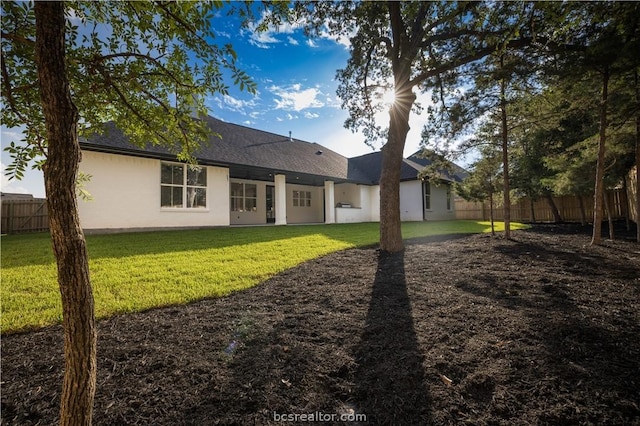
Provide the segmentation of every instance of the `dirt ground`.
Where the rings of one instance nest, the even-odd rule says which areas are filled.
[[[349,424],[412,425],[529,425],[640,425],[640,245],[627,240],[606,241],[602,247],[589,247],[588,227],[548,225],[514,233],[512,242],[488,235],[458,236],[410,241],[404,253],[383,256],[374,248],[347,250],[302,264],[254,288],[223,298],[117,317],[99,322],[98,373],[94,425],[151,425],[276,424],[278,420],[294,420],[288,424],[305,424],[314,418],[321,424],[341,424],[340,420],[355,420]],[[56,423],[62,374],[62,329],[58,325],[38,331],[2,337],[2,423],[6,425],[51,425]]]

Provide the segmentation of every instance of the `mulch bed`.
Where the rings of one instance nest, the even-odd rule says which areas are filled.
[[[94,425],[143,425],[276,424],[276,420],[308,420],[314,416],[324,424],[339,423],[339,416],[354,420],[357,414],[367,415],[350,424],[424,425],[429,424],[536,424],[640,424],[640,246],[632,241],[606,241],[601,247],[589,247],[588,227],[538,226],[532,230],[515,232],[511,241],[489,235],[455,236],[410,241],[404,253],[383,256],[374,248],[347,250],[305,263],[251,289],[223,298],[116,317],[99,322],[98,373]],[[57,326],[2,338],[2,423],[6,425],[56,424],[62,375],[62,329]]]

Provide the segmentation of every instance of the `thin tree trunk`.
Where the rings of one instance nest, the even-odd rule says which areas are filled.
[[[631,229],[630,220],[630,201],[628,195],[628,185],[627,176],[623,180],[623,187],[621,195],[622,199],[622,203],[621,203],[624,207],[625,228],[628,233]]]
[[[77,135],[78,112],[72,100],[65,67],[65,24],[64,6],[62,2],[36,2],[34,7],[36,20],[36,59],[40,96],[45,119],[48,148],[44,176],[52,244],[57,263],[58,278],[63,310],[64,344],[64,375],[61,399],[60,425],[90,425],[96,384],[96,337],[93,296],[89,277],[88,260],[84,235],[80,226],[75,189],[80,153]]]
[[[532,198],[529,198],[530,205],[530,209],[531,223],[535,224],[536,222],[535,210],[534,201]]]
[[[503,189],[504,205],[503,207],[504,211],[504,223],[505,231],[504,235],[506,239],[511,239],[510,224],[510,209],[511,205],[510,198],[509,168],[508,147],[507,109],[506,92],[506,80],[504,77],[501,81],[500,103],[501,109],[501,131],[502,145],[503,167],[503,171],[504,185]],[[504,67],[504,57],[500,56],[500,66],[502,70]]]
[[[551,210],[554,220],[555,223],[560,223],[562,222],[562,218],[558,209],[550,193],[545,193],[545,198]]]
[[[606,144],[607,110],[609,70],[606,66],[602,75],[602,91],[600,109],[599,138],[599,144],[596,170],[594,196],[594,212],[592,245],[597,245],[601,244],[602,213],[603,203],[604,173],[605,148]]]
[[[637,234],[636,241],[640,244],[640,112],[638,112],[636,116],[635,148],[636,159],[635,164],[636,162],[636,195],[635,199],[636,215],[636,224]],[[640,84],[638,72],[637,68],[634,73],[636,100],[640,104]]]
[[[491,230],[492,236],[495,236],[495,232],[494,213],[494,208],[493,191],[490,191],[489,194],[490,212],[490,216]]]
[[[614,235],[613,222],[609,199],[605,191],[603,195],[603,202],[605,209],[608,221],[609,239],[614,240]]]

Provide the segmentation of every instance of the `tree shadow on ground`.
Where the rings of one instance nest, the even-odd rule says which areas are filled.
[[[519,374],[525,381],[527,376],[548,382],[547,386],[553,388],[558,400],[567,399],[562,395],[569,394],[576,400],[600,400],[611,405],[620,416],[619,421],[623,423],[638,419],[640,411],[633,395],[638,396],[637,385],[640,381],[640,345],[634,344],[637,328],[629,325],[638,323],[634,319],[636,313],[625,307],[625,300],[637,297],[637,288],[632,284],[638,275],[638,269],[631,264],[609,261],[593,252],[579,252],[559,246],[551,247],[542,242],[521,242],[514,240],[508,243],[495,245],[494,251],[508,260],[504,263],[523,262],[544,264],[545,275],[541,276],[520,276],[494,270],[477,274],[457,284],[458,289],[478,297],[489,299],[510,310],[516,315],[528,318],[529,330],[534,342],[542,342],[542,347],[528,347],[527,352],[534,363],[519,370]],[[573,408],[568,406],[556,407],[540,417],[543,423],[557,424],[564,423]],[[619,294],[596,309],[587,306],[590,301],[584,299],[585,288],[595,299],[600,294]],[[541,369],[546,372],[543,379],[538,375]]]
[[[358,365],[355,378],[356,386],[356,412],[366,414],[370,424],[430,424],[430,399],[423,364],[423,355],[419,348],[413,321],[411,305],[408,295],[403,252],[390,254],[380,251],[370,304],[362,337],[356,351],[356,361]]]

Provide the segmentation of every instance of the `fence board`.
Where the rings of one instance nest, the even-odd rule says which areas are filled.
[[[511,205],[511,221],[532,222],[534,217],[536,222],[551,222],[555,220],[547,199],[539,199],[532,202],[529,198],[524,198]],[[489,202],[470,202],[459,199],[455,201],[456,219],[481,220],[490,220]],[[582,211],[579,196],[564,196],[562,197],[552,197],[563,221],[582,222]],[[621,188],[616,190],[606,191],[614,220],[624,218],[629,214],[625,197]],[[593,197],[583,196],[582,200],[586,221],[592,220],[593,214]],[[494,205],[494,220],[503,221],[503,209],[501,205]]]
[[[45,199],[33,199],[31,200],[6,200],[2,201],[1,210],[1,233],[6,234],[48,231],[48,213]]]

